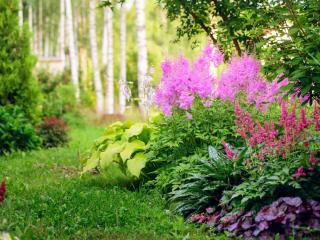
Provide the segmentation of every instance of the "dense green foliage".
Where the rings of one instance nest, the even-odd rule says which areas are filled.
[[[42,103],[43,109],[42,116],[52,116],[61,117],[65,114],[69,112],[76,111],[76,100],[74,92],[74,88],[71,83],[70,77],[66,69],[62,74],[53,75],[43,69],[37,72],[37,78],[40,84],[41,90],[43,94],[43,99]]]
[[[195,105],[191,111],[192,119],[188,119],[184,112],[175,112],[172,117],[163,117],[155,123],[155,134],[150,144],[149,155],[148,169],[149,177],[156,177],[156,185],[166,191],[171,191],[172,185],[178,185],[179,181],[176,183],[172,182],[173,179],[177,180],[180,171],[186,172],[193,168],[192,164],[203,156],[207,156],[207,152],[208,146],[212,145],[218,149],[222,149],[221,140],[224,139],[236,146],[240,146],[243,142],[239,136],[235,131],[234,120],[234,113],[230,104],[215,100],[210,108],[204,107],[201,103]],[[177,171],[174,169],[180,164]],[[178,175],[175,177],[171,176]]]
[[[18,1],[14,0],[9,2],[1,0],[0,3],[0,36],[1,34],[0,43],[0,105],[4,106],[11,105],[19,106],[25,113],[27,117],[33,121],[37,121],[40,115],[41,110],[40,103],[40,91],[36,79],[32,76],[32,71],[35,64],[35,59],[31,54],[30,48],[29,33],[27,28],[19,29],[18,22]]]
[[[26,117],[23,111],[18,107],[0,107],[0,154],[7,153],[20,150],[24,151],[38,148],[41,144],[41,140],[36,134],[35,130]]]
[[[62,146],[68,142],[67,126],[66,125],[63,120],[59,119],[55,117],[45,117],[42,122],[38,128],[38,133],[42,139],[42,146],[46,148],[48,148]]]
[[[144,123],[139,123],[133,124],[129,122],[121,123],[123,122],[117,122],[107,127],[103,136],[97,139],[88,158],[84,162],[84,166],[83,171],[84,173],[94,169],[107,170],[115,166],[121,170],[124,175],[135,179],[140,177],[141,171],[146,165],[147,158],[145,154],[151,137],[151,127]]]

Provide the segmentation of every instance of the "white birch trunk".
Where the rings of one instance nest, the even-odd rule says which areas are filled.
[[[19,0],[19,10],[18,14],[19,18],[19,27],[22,28],[23,26],[23,4],[22,0]]]
[[[69,44],[69,54],[71,71],[71,75],[73,84],[75,88],[77,101],[80,102],[80,96],[79,79],[78,64],[78,60],[76,56],[76,50],[73,25],[72,13],[72,9],[71,0],[66,0],[66,24],[68,36]]]
[[[144,115],[144,108],[142,102],[143,102],[144,94],[144,84],[147,74],[147,69],[148,65],[147,60],[147,43],[146,36],[145,15],[145,0],[136,0],[136,23],[137,39],[138,61],[138,91],[140,102],[139,101],[140,110]]]
[[[104,109],[103,108],[103,96],[101,79],[99,66],[98,55],[97,43],[96,34],[96,18],[95,14],[96,8],[96,1],[94,0],[90,0],[89,4],[89,22],[90,40],[91,56],[93,71],[94,82],[96,97],[96,110],[98,114],[103,114]]]
[[[108,38],[107,57],[107,71],[106,76],[107,74],[106,99],[106,110],[107,114],[114,114],[114,87],[113,58],[113,14],[111,9],[107,7],[107,34]]]
[[[65,67],[66,56],[65,55],[65,0],[60,0],[60,24],[59,29],[60,27],[59,34],[60,32],[59,39],[59,44],[60,56],[63,63],[63,67]]]
[[[124,114],[126,106],[126,93],[125,95],[126,87],[126,10],[122,5],[120,12],[120,68],[119,89],[119,112],[120,114]]]
[[[43,23],[43,4],[42,0],[38,0],[40,1],[39,4],[39,16],[38,33],[38,54],[39,56],[43,56],[43,26],[44,28]]]
[[[102,48],[102,62],[103,66],[106,66],[107,64],[107,57],[108,39],[108,8],[105,8],[104,11],[104,16],[103,31]]]
[[[28,10],[28,18],[29,30],[32,34],[33,32],[33,11],[31,3],[29,3]]]

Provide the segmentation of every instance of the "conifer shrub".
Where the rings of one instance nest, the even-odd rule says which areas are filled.
[[[35,122],[39,119],[41,112],[40,99],[41,101],[41,93],[37,82],[32,73],[36,60],[31,54],[29,35],[27,28],[20,29],[18,25],[18,0],[12,0],[10,1],[0,1],[0,52],[0,106],[6,106],[10,105],[19,106],[25,114],[27,118]]]

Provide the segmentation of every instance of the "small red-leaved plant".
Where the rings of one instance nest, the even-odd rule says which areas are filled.
[[[0,204],[4,201],[5,197],[5,194],[7,190],[6,189],[5,180],[3,180],[0,186]]]

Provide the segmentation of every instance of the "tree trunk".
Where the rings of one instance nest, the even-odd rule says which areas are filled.
[[[106,98],[106,110],[107,114],[114,114],[114,88],[113,61],[113,14],[111,9],[107,8],[108,12],[107,13],[107,34],[108,38],[107,57],[107,79]]]
[[[43,55],[43,1],[41,0],[39,0],[39,15],[38,32],[38,55],[41,56]]]
[[[94,0],[90,0],[89,5],[90,3],[89,10],[89,23],[90,39],[91,55],[93,71],[94,82],[96,97],[96,110],[98,114],[103,114],[104,109],[103,108],[103,99],[102,86],[100,72],[98,58],[97,40],[96,37],[96,18],[95,14],[96,6],[96,1]]]
[[[73,25],[72,13],[72,9],[71,0],[66,0],[66,23],[68,36],[69,46],[69,54],[71,71],[71,75],[73,84],[75,88],[77,101],[80,102],[80,96],[79,79],[78,64],[78,60],[76,56],[76,50]]]
[[[19,0],[19,10],[18,14],[19,18],[19,27],[22,28],[23,26],[23,4],[22,0]]]
[[[103,31],[102,48],[102,62],[103,66],[106,66],[107,64],[107,57],[108,39],[108,11],[109,11],[106,7],[104,10],[104,18]]]
[[[120,114],[124,114],[126,106],[126,93],[125,95],[126,87],[126,9],[122,5],[120,12],[120,68],[119,89],[119,112]]]
[[[59,38],[59,42],[60,56],[63,63],[63,67],[65,67],[66,56],[65,55],[65,0],[60,0],[60,24],[59,29],[60,27],[59,34],[60,32]]]
[[[46,27],[45,36],[45,40],[44,51],[44,55],[45,57],[49,57],[49,31],[50,29],[49,24],[48,17],[45,17],[45,29]]]
[[[29,30],[32,34],[33,32],[33,11],[31,3],[29,3],[28,8],[28,18]]]
[[[145,19],[145,0],[136,0],[136,18],[137,38],[138,60],[138,92],[140,101],[139,104],[140,110],[144,115],[144,108],[142,102],[143,102],[144,94],[144,84],[147,73],[147,47]]]

